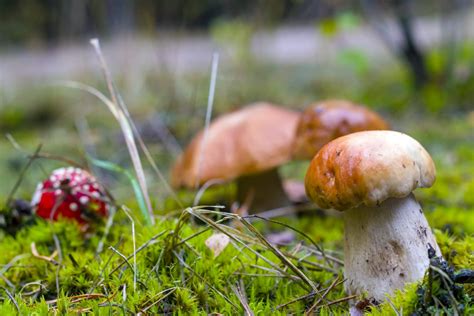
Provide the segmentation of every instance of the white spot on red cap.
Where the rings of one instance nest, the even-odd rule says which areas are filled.
[[[65,172],[65,168],[60,168],[58,169],[57,169],[53,171],[53,175],[63,175]]]
[[[79,199],[80,203],[83,204],[87,204],[89,201],[89,197],[85,196],[81,196]]]
[[[78,207],[77,203],[71,202],[73,203],[70,203],[69,207],[71,211],[77,211]]]
[[[90,189],[90,185],[86,184],[82,186],[82,189],[86,191],[89,191]]]
[[[39,183],[37,186],[32,198],[31,204],[34,206],[38,204],[40,201],[42,193],[43,185],[42,183]]]

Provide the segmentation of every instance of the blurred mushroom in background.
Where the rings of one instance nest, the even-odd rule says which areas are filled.
[[[339,137],[356,132],[368,130],[384,130],[389,129],[389,124],[379,115],[364,106],[355,104],[347,100],[329,99],[314,103],[307,107],[300,117],[297,128],[292,149],[292,158],[300,160],[311,160],[322,147],[329,142]],[[293,203],[303,203],[308,202],[304,189],[304,185],[295,181],[290,182],[284,181],[284,187]]]
[[[362,105],[358,105],[346,100],[329,99],[314,103],[307,107],[302,114],[297,127],[292,153],[294,159],[307,160],[312,159],[320,149],[329,142],[339,137],[356,132],[370,130],[385,130],[389,129],[389,125],[381,116]]]
[[[208,130],[199,132],[190,143],[172,168],[171,177],[171,182],[174,188],[182,188],[197,189],[210,180],[237,181],[237,201],[241,204],[248,201],[250,213],[286,206],[290,204],[283,187],[277,168],[291,159],[291,151],[293,140],[300,113],[265,102],[259,102],[248,105],[237,111],[220,116],[211,123]]]

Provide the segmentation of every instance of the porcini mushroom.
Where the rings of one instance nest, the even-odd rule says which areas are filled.
[[[301,116],[297,128],[292,151],[295,159],[307,160],[312,159],[320,148],[330,141],[339,137],[352,133],[367,130],[385,130],[389,128],[388,123],[376,113],[361,105],[357,105],[347,100],[331,100],[321,101],[308,106]]]
[[[54,170],[50,176],[44,182],[39,183],[33,196],[31,204],[36,215],[43,218],[51,220],[56,220],[60,217],[74,219],[83,224],[101,217],[107,216],[109,207],[109,200],[103,187],[91,174],[84,170],[79,168],[68,167]]]
[[[346,290],[351,294],[367,293],[380,302],[395,290],[403,287],[405,283],[421,280],[429,265],[428,249],[433,249],[438,257],[442,255],[420,206],[411,192],[418,187],[430,187],[435,180],[435,166],[429,154],[418,142],[409,136],[395,131],[366,131],[351,134],[341,137],[325,145],[313,158],[305,178],[305,185],[308,196],[322,208],[333,208],[344,212],[345,232],[344,261]]]
[[[228,181],[236,179],[237,183],[237,200],[243,204],[247,199],[251,201],[251,211],[263,210],[288,205],[288,200],[283,189],[277,167],[289,161],[291,156],[291,148],[299,113],[264,102],[259,102],[247,106],[234,112],[222,116],[213,121],[206,132],[202,131],[193,139],[172,169],[171,182],[174,187],[196,188],[210,180],[217,179]]]

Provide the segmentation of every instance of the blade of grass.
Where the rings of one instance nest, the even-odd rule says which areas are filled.
[[[327,259],[324,251],[322,247],[321,247],[308,235],[302,231],[295,228],[285,223],[259,216],[260,215],[254,214],[256,215],[251,215],[243,217],[246,219],[249,218],[256,218],[276,224],[283,226],[301,235],[308,240],[309,240],[312,245],[321,252],[322,255],[326,262],[332,267],[332,266],[331,262]]]
[[[230,286],[232,290],[239,300],[244,310],[245,314],[245,316],[254,316],[254,312],[251,309],[248,303],[248,300],[245,292],[245,288],[242,279],[240,279],[240,283],[238,283],[234,286]]]
[[[254,234],[262,243],[266,245],[268,249],[272,251],[277,257],[297,275],[307,284],[311,287],[313,291],[317,291],[317,286],[299,269],[295,265],[277,248],[272,245],[256,228],[243,218],[240,219],[240,220],[246,228]]]
[[[322,292],[327,290],[327,288],[326,288],[316,292],[314,291],[312,292],[296,298],[286,303],[279,305],[275,308],[277,310],[292,304],[302,300],[308,299],[313,297],[317,295],[321,295]],[[344,282],[344,280],[340,281],[335,285],[337,286]]]
[[[3,289],[11,301],[14,305],[19,315],[21,314],[21,312],[18,303],[15,299],[10,291],[6,288],[2,286],[0,286],[1,289]]]
[[[109,272],[109,275],[113,274],[116,271],[126,263],[128,263],[128,260],[132,258],[133,256],[134,255],[138,254],[141,251],[150,245],[150,244],[163,235],[168,231],[166,230],[163,231],[155,235],[139,247],[134,253],[135,254],[129,255],[128,257],[124,258],[125,260],[123,261]]]
[[[193,208],[189,208],[185,210],[187,211],[194,216],[213,227],[215,229],[225,234],[230,237],[233,241],[238,243],[245,247],[248,250],[271,266],[276,270],[283,274],[288,274],[280,268],[274,263],[267,258],[262,255],[257,251],[253,249],[235,235],[228,232],[227,229],[228,227],[224,225],[218,225],[216,224],[211,220],[205,216],[202,216],[198,213],[193,213]],[[232,217],[235,218],[237,217]]]
[[[264,261],[271,266],[281,274],[291,276],[289,273],[281,268],[276,264],[248,245],[240,239],[235,235],[230,233],[226,230],[230,227],[223,225],[219,225],[214,222],[207,217],[200,214],[199,210],[195,208],[187,208],[185,211],[198,218],[209,225],[230,237],[232,241],[236,242],[240,244],[256,256]],[[294,269],[300,272],[297,276],[303,283],[299,283],[303,288],[307,290],[307,288],[303,285],[309,285],[310,288],[313,288],[314,284],[298,269],[293,265],[293,269],[290,269],[294,272]],[[236,219],[243,221],[241,217],[235,214],[227,213],[223,213],[231,218]],[[261,239],[257,237],[259,241],[260,239],[261,244],[264,248],[268,248],[269,243],[263,243]],[[214,211],[204,210],[202,212],[215,213]],[[282,257],[277,255],[278,258],[284,263]],[[302,277],[303,274],[304,280]],[[276,253],[272,251],[274,254]]]
[[[173,252],[175,256],[182,265],[184,267],[190,271],[210,288],[223,298],[236,309],[239,309],[237,305],[234,303],[225,295],[211,284],[203,277],[194,271],[183,259],[179,254],[174,251]]]
[[[15,149],[22,153],[26,155],[27,158],[46,159],[54,160],[63,162],[72,166],[78,167],[84,169],[83,165],[75,161],[65,157],[57,155],[55,155],[43,152],[39,152],[35,155],[30,154],[21,147],[16,141],[11,134],[6,134],[7,139],[8,139]]]
[[[202,143],[198,155],[197,173],[195,187],[196,189],[199,185],[202,159],[203,159],[203,154],[205,150],[207,140],[207,136],[212,114],[213,104],[214,99],[216,82],[217,78],[217,73],[219,61],[219,54],[214,52],[212,59],[212,66],[210,84],[209,90],[207,107],[205,119],[205,124]]]
[[[104,103],[119,123],[125,138],[129,151],[132,150],[131,154],[132,162],[134,165],[139,163],[141,167],[141,162],[136,160],[138,155],[138,151],[135,144],[133,140],[133,136],[130,131],[130,127],[123,115],[123,114],[112,101],[99,91],[92,87],[79,82],[71,81],[59,81],[55,84],[87,92],[90,94],[95,96]],[[142,201],[145,206],[144,208],[147,212],[142,212],[146,224],[152,224],[154,221],[154,217],[150,214],[151,208],[151,202],[149,205],[147,199],[148,194],[143,194],[146,192],[143,188],[142,183],[140,183],[140,179],[137,174],[138,181],[140,194],[138,195],[143,197]],[[136,173],[141,171],[135,169]],[[136,154],[132,154],[133,151]],[[138,201],[140,205],[140,200],[138,200]],[[140,170],[143,172],[143,169]]]
[[[93,46],[99,59],[112,100],[112,104],[118,117],[119,124],[122,130],[132,161],[139,184],[145,201],[149,216],[145,220],[146,224],[154,224],[155,221],[147,186],[145,174],[143,168],[135,141],[134,135],[129,121],[126,116],[117,96],[117,94],[113,86],[113,82],[104,57],[101,50],[99,40],[95,38],[90,40],[91,45]]]
[[[325,298],[331,290],[335,287],[339,280],[339,276],[334,279],[334,280],[331,284],[326,290],[318,299],[307,311],[305,314],[306,315],[312,315],[313,312]]]
[[[119,173],[125,176],[129,181],[131,185],[138,203],[138,205],[143,217],[146,218],[148,217],[148,213],[145,202],[145,199],[136,178],[127,170],[111,162],[97,159],[91,157],[87,157],[91,162],[94,165],[100,168]]]
[[[27,170],[28,170],[35,159],[41,150],[42,146],[42,144],[38,145],[33,155],[29,157],[28,161],[25,166],[21,170],[17,180],[14,185],[7,198],[5,205],[5,209],[9,209],[9,207],[10,207],[15,193],[19,187],[25,175]]]
[[[158,298],[158,299],[149,305],[141,309],[142,312],[146,312],[152,307],[159,303],[170,295],[175,292],[177,288],[175,287],[171,288],[169,288],[162,291],[161,291],[145,302],[146,303],[150,302],[151,300],[156,298],[157,296]]]
[[[123,205],[121,209],[125,212],[131,223],[132,233],[133,253],[133,262],[134,266],[133,271],[134,275],[133,282],[134,290],[134,294],[136,291],[137,275],[137,271],[136,252],[136,248],[135,229],[135,223],[128,209],[124,206]]]

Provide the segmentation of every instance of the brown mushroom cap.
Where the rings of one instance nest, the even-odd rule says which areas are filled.
[[[336,138],[352,133],[367,130],[384,130],[389,128],[389,124],[382,119],[379,115],[363,106],[344,100],[327,100],[310,105],[303,113],[298,124],[293,151],[293,158],[305,160],[312,159],[319,149],[327,143]]]
[[[287,162],[291,157],[291,147],[296,127],[300,114],[268,103],[258,102],[231,113],[223,115],[212,122],[207,131],[205,143],[203,143],[204,130],[200,132],[191,142],[172,169],[171,180],[173,187],[185,187],[192,188],[197,185],[201,185],[212,179],[230,180],[241,176],[259,172],[273,168]]]
[[[429,154],[417,141],[405,134],[393,131],[365,131],[351,134],[341,137],[325,145],[314,157],[306,174],[305,181],[305,186],[308,196],[322,208],[334,208],[341,211],[364,204],[370,206],[378,205],[388,198],[401,198],[406,196],[418,187],[430,187],[435,180],[435,166]]]

